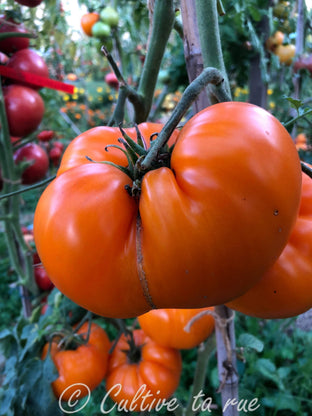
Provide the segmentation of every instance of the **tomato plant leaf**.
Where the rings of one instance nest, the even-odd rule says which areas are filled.
[[[263,342],[254,336],[250,334],[246,333],[242,333],[239,337],[238,341],[239,345],[240,345],[245,348],[250,348],[258,352],[262,352],[264,347],[264,346]]]

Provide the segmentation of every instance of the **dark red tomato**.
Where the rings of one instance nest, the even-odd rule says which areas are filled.
[[[41,56],[34,51],[30,49],[23,49],[18,51],[12,55],[7,64],[7,66],[14,69],[18,71],[24,71],[29,72],[35,75],[38,75],[44,77],[49,77],[49,71],[47,66],[45,62]],[[34,89],[38,89],[42,88],[31,83],[14,80],[11,80],[12,83],[16,83],[22,85],[28,86]]]
[[[60,162],[61,154],[62,156],[62,151],[60,147],[52,147],[49,152],[49,157],[52,162],[52,163],[54,166],[58,166]]]
[[[63,143],[59,141],[56,141],[53,143],[53,147],[57,147],[58,148],[62,151],[64,150],[64,145]]]
[[[28,87],[17,85],[11,85],[4,88],[4,99],[10,134],[13,136],[23,137],[35,131],[39,125],[43,117],[45,108],[44,103],[38,92]]]
[[[113,88],[118,89],[119,85],[119,82],[116,76],[112,71],[105,76],[105,82],[110,86]]]
[[[17,150],[14,154],[14,160],[16,164],[23,161],[34,161],[22,172],[22,184],[32,184],[37,182],[44,178],[48,170],[49,166],[49,160],[48,156],[46,152],[43,148],[38,145],[33,143],[29,143],[22,147]]]
[[[37,138],[39,141],[46,142],[50,141],[54,136],[55,134],[53,130],[42,130],[37,136]]]
[[[19,50],[29,47],[29,38],[23,37],[11,37],[0,41],[0,51],[8,54],[13,53]],[[27,33],[27,31],[24,25],[15,23],[13,19],[6,19],[4,15],[0,15],[0,33],[10,32]]]
[[[49,277],[45,269],[42,265],[36,265],[34,268],[34,275],[37,285],[41,290],[45,291],[52,290],[54,286]]]
[[[22,5],[24,5],[30,7],[35,7],[42,3],[43,0],[14,0],[18,3]]]

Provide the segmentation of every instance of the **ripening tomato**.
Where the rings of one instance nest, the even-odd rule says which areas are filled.
[[[284,33],[280,31],[276,31],[273,35],[268,38],[266,42],[266,46],[270,51],[274,51],[278,45],[284,44],[283,43],[285,36],[285,34]]]
[[[39,255],[51,279],[61,292],[85,308],[104,316],[121,318],[138,316],[153,308],[200,308],[225,303],[243,294],[258,281],[279,256],[287,241],[298,212],[301,188],[301,167],[297,151],[290,135],[277,119],[263,109],[247,103],[227,102],[206,108],[188,121],[179,134],[172,153],[170,167],[158,167],[142,176],[140,197],[131,197],[126,189],[137,186],[128,175],[113,166],[97,162],[106,160],[126,166],[127,162],[124,152],[112,147],[105,149],[107,144],[119,145],[120,131],[116,128],[100,127],[89,130],[72,141],[64,152],[57,178],[49,184],[38,202],[34,220],[34,236]],[[147,142],[150,134],[159,131],[163,126],[145,123],[139,126]]]
[[[140,326],[147,335],[156,342],[161,345],[179,349],[190,349],[197,346],[206,339],[214,331],[214,319],[212,315],[208,313],[202,316],[191,325],[189,331],[185,330],[190,321],[199,314],[205,311],[208,312],[212,312],[215,308],[203,308],[201,309],[158,309],[152,310],[138,317],[138,321]]]
[[[150,410],[155,407],[157,400],[168,399],[174,392],[179,384],[182,368],[182,362],[180,352],[172,348],[159,345],[153,341],[141,330],[133,330],[133,344],[129,343],[129,338],[123,335],[119,339],[108,361],[108,369],[106,379],[106,389],[112,399],[117,403],[123,402],[123,408],[129,410],[131,405],[131,411],[143,411],[143,406],[148,406],[146,409]],[[135,397],[137,392],[137,397],[135,401],[131,402]]]
[[[289,44],[287,45],[278,45],[275,50],[274,52],[278,57],[280,61],[280,63],[287,65],[290,65],[295,57],[296,49],[295,45]]]
[[[96,12],[91,12],[93,13],[88,13],[84,14],[81,18],[81,26],[83,31],[87,36],[91,37],[92,35],[92,28],[94,24],[98,21],[100,17],[98,13]]]
[[[106,333],[101,327],[92,322],[89,339],[87,343],[79,345],[76,349],[61,350],[58,346],[57,342],[52,342],[50,351],[51,357],[58,371],[59,376],[56,380],[52,382],[52,387],[56,397],[68,401],[77,388],[71,386],[77,383],[81,383],[87,385],[90,390],[95,389],[102,381],[106,375],[110,345],[109,339]],[[76,332],[86,339],[88,331],[88,324],[87,322]],[[42,354],[42,359],[45,359],[49,350],[49,344],[45,344]],[[75,399],[80,399],[87,394],[87,390],[81,389],[79,397],[75,396]]]
[[[38,53],[33,50],[29,49],[23,49],[18,51],[12,55],[8,62],[6,66],[14,69],[18,71],[23,71],[27,72],[44,77],[49,77],[49,72],[48,67],[43,59]],[[41,88],[41,87],[35,85],[30,83],[16,80],[12,79],[11,82],[16,84],[28,86],[32,88],[37,90]]]
[[[46,151],[40,146],[34,143],[28,143],[17,150],[14,154],[14,163],[26,162],[24,161],[30,162],[30,165],[26,167],[22,174],[22,184],[33,184],[41,180],[45,177],[49,167],[49,159]]]
[[[258,283],[242,296],[229,303],[228,306],[236,310],[255,317],[270,319],[277,319],[286,318],[298,315],[306,311],[312,307],[312,179],[308,177],[305,173],[302,173],[302,193],[300,207],[298,217],[287,244],[279,258]]]
[[[0,51],[8,54],[13,53],[19,50],[29,47],[29,38],[25,37],[10,37],[0,41]],[[13,19],[4,17],[4,15],[0,15],[0,33],[10,32],[27,33],[27,31],[24,25],[16,23]]]
[[[45,109],[43,100],[35,89],[15,84],[17,85],[10,85],[4,88],[3,87],[5,105],[10,134],[14,136],[22,137],[34,132],[39,125],[43,117]]]

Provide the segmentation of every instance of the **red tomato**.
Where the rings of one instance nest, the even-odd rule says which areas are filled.
[[[37,182],[41,180],[45,177],[49,167],[49,160],[48,156],[46,152],[43,148],[38,145],[34,143],[29,143],[24,146],[18,149],[14,154],[14,159],[15,163],[26,161],[33,162],[22,172],[22,184],[32,184]]]
[[[186,327],[195,316],[204,311],[213,311],[215,308],[204,308],[202,309],[159,309],[152,310],[145,314],[138,317],[138,322],[145,333],[156,342],[161,345],[178,349],[190,349],[195,347],[205,340],[214,331],[214,320],[213,316],[208,314],[204,315],[193,323],[190,327],[189,333],[186,331]]]
[[[6,111],[10,133],[13,136],[23,137],[33,132],[39,125],[43,117],[45,109],[43,100],[39,94],[34,90],[28,87],[17,85],[10,85],[4,88],[4,98]]]
[[[60,147],[54,146],[49,150],[49,157],[52,162],[52,163],[54,166],[58,166],[59,165],[62,153],[62,151]]]
[[[42,3],[43,0],[14,0],[18,3],[22,5],[24,5],[30,7],[35,7]]]
[[[62,152],[64,149],[64,144],[62,142],[58,141],[54,141],[53,143],[53,147],[59,148]]]
[[[135,396],[139,389],[143,389],[143,395],[150,393],[149,398],[138,397],[132,407],[131,411],[141,411],[143,406],[150,406],[148,411],[156,406],[152,404],[152,400],[169,399],[179,385],[182,367],[182,362],[180,352],[172,348],[160,346],[149,338],[142,330],[134,330],[133,337],[135,347],[131,349],[128,338],[124,335],[119,339],[109,359],[106,381],[106,389],[113,400],[118,403],[124,400],[125,402],[124,408],[128,410]]]
[[[77,388],[73,387],[69,387],[76,383],[81,383],[87,385],[90,390],[95,389],[102,381],[106,375],[108,358],[110,346],[110,342],[105,331],[100,327],[93,322],[91,326],[90,336],[88,342],[79,346],[73,350],[60,350],[56,342],[52,342],[50,353],[60,376],[51,384],[56,397],[68,401]],[[87,322],[76,332],[86,339],[88,328]],[[46,358],[49,348],[49,344],[46,344],[42,353],[42,359]],[[81,391],[80,397],[75,396],[75,399],[81,399],[87,393],[86,389]]]
[[[55,136],[55,132],[52,130],[44,130],[39,133],[38,132],[37,138],[39,141],[46,142],[50,141]]]
[[[94,24],[98,21],[100,17],[98,13],[96,12],[91,12],[93,13],[88,13],[84,14],[81,18],[81,26],[83,31],[87,36],[91,37],[92,35],[92,28]]]
[[[25,48],[28,48],[29,44],[29,38],[23,37],[10,37],[0,41],[0,51],[9,54]],[[27,33],[27,31],[24,25],[15,23],[13,19],[7,19],[4,15],[0,15],[0,33],[10,32]]]
[[[52,290],[54,286],[49,277],[45,269],[42,265],[37,265],[34,269],[34,275],[37,285],[40,289],[45,291]]]
[[[270,269],[255,286],[242,296],[229,303],[228,306],[245,314],[261,318],[272,319],[277,319],[286,318],[298,315],[306,311],[312,307],[312,180],[304,172],[302,175],[302,193],[299,214],[286,246],[278,259]]]
[[[6,66],[14,69],[18,71],[23,71],[27,72],[44,77],[49,77],[49,71],[47,66],[43,58],[34,51],[30,49],[23,49],[18,51],[12,55]],[[41,88],[33,84],[12,79],[11,82],[14,83],[27,86],[37,90]]]
[[[119,82],[116,76],[113,72],[106,74],[105,78],[105,82],[110,86],[115,89],[118,89],[119,87]]]
[[[229,102],[211,106],[191,118],[181,130],[172,154],[170,167],[159,167],[146,173],[142,179],[140,196],[136,198],[130,196],[125,188],[135,185],[129,176],[113,166],[89,161],[86,156],[98,161],[108,160],[126,166],[127,162],[124,154],[116,148],[105,149],[107,144],[119,144],[120,131],[116,128],[98,127],[85,132],[71,142],[64,153],[57,177],[44,191],[37,206],[34,221],[35,242],[41,259],[55,285],[67,296],[85,308],[104,316],[120,318],[138,316],[153,308],[199,308],[225,303],[243,294],[258,281],[279,256],[287,241],[298,212],[301,188],[301,167],[297,151],[290,135],[277,119],[263,109],[247,103]],[[139,127],[146,138],[163,127],[146,123]]]

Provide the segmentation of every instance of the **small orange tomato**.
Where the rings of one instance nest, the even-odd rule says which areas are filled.
[[[96,388],[102,381],[106,374],[110,343],[109,339],[105,331],[100,327],[92,322],[89,339],[85,344],[80,345],[75,349],[71,349],[65,350],[59,349],[57,342],[52,342],[50,349],[51,357],[58,371],[59,376],[56,380],[52,382],[52,386],[55,396],[64,400],[69,400],[73,393],[78,390],[74,385],[79,382],[86,385],[90,391]],[[85,340],[88,329],[88,323],[86,323],[77,331]],[[42,359],[46,358],[49,348],[48,342],[44,347],[42,354]],[[80,396],[75,398],[81,399],[88,393],[87,389],[81,389]]]
[[[122,406],[123,410],[140,411],[153,409],[159,401],[168,399],[174,392],[178,386],[182,368],[182,362],[180,352],[172,348],[161,346],[153,341],[141,330],[134,330],[132,340],[124,335],[119,339],[109,359],[106,381],[106,390],[111,399]]]
[[[267,39],[266,44],[267,49],[271,50],[269,51],[274,51],[275,49],[278,45],[282,45],[283,42],[285,37],[284,33],[280,31],[276,31],[273,36],[271,36]]]
[[[147,335],[160,345],[166,346],[179,349],[190,349],[195,347],[205,340],[214,330],[214,319],[212,315],[207,313],[208,314],[202,316],[191,325],[189,332],[187,332],[186,327],[188,324],[195,316],[204,311],[214,311],[213,307],[208,308],[194,309],[157,309],[149,311],[149,312],[138,317],[138,321],[141,327]]]
[[[296,48],[295,45],[289,44],[287,45],[278,45],[275,50],[274,53],[279,57],[280,63],[287,65],[290,65],[292,62],[294,58],[296,52]]]
[[[243,295],[239,297],[227,304],[229,307],[248,315],[266,319],[282,319],[298,315],[306,311],[312,307],[312,180],[304,172],[302,175],[302,193],[299,213],[294,227],[287,244],[279,258],[259,282]]]
[[[98,21],[100,17],[98,13],[96,12],[90,12],[92,13],[87,13],[82,16],[81,19],[81,26],[83,31],[87,36],[91,37],[92,35],[92,28],[94,24]]]

